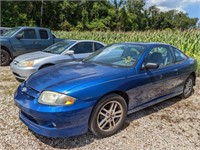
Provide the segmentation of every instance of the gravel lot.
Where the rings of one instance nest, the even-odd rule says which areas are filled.
[[[48,138],[38,135],[30,131],[18,118],[18,108],[14,105],[13,98],[13,94],[18,84],[12,75],[9,67],[0,67],[0,150],[21,149],[29,150],[30,149],[40,149],[44,150],[59,149],[81,149],[92,150],[97,149],[110,150],[114,149],[115,150],[120,149],[125,150],[132,149],[136,150],[147,149],[151,150],[160,149],[166,149],[195,150],[200,149],[200,78],[197,79],[197,85],[195,88],[195,93],[190,98],[186,99],[174,98],[140,111],[128,116],[123,130],[122,130],[117,134],[111,137],[101,139],[94,136],[89,132],[83,135],[77,136],[78,137],[60,139]]]

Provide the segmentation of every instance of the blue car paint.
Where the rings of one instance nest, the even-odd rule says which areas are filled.
[[[134,112],[180,94],[182,93],[184,82],[191,73],[195,71],[195,59],[189,58],[184,62],[163,68],[151,71],[142,71],[141,69],[142,63],[151,48],[158,44],[146,44],[146,49],[140,59],[135,66],[129,68],[113,66],[108,66],[84,62],[73,62],[59,65],[42,70],[30,76],[27,81],[19,86],[15,95],[15,103],[20,109],[20,118],[30,129],[39,134],[50,137],[67,137],[77,135],[84,133],[88,130],[88,121],[93,108],[100,98],[109,93],[122,91],[126,93],[129,99],[128,113]],[[38,103],[39,95],[45,90],[54,91],[78,98],[72,106],[49,106]]]

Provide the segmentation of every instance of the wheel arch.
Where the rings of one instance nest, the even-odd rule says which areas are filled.
[[[127,93],[123,91],[118,90],[116,91],[112,91],[108,93],[105,94],[98,99],[97,102],[104,97],[109,95],[112,94],[116,94],[124,98],[128,107],[129,103],[129,97]]]
[[[95,106],[97,105],[100,100],[107,96],[112,94],[116,94],[124,98],[125,101],[127,105],[127,109],[128,108],[129,102],[129,97],[127,93],[123,91],[118,90],[116,91],[112,91],[107,93],[103,95],[99,98],[98,99],[94,105],[93,107],[88,121],[90,121],[91,115],[94,110]]]
[[[193,72],[189,75],[193,76],[194,80],[194,87],[196,84],[196,74],[197,73]]]
[[[40,66],[38,70],[39,70],[46,67],[56,65],[52,63],[46,63],[44,64],[43,64]]]
[[[13,59],[13,55],[9,49],[10,48],[5,47],[7,46],[1,45],[1,49],[3,49],[7,51],[12,59]]]

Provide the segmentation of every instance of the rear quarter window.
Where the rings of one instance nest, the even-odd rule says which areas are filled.
[[[185,60],[189,58],[183,53],[179,50],[175,48],[174,49],[175,58],[176,62],[180,62]]]
[[[97,43],[95,43],[95,51],[101,49],[99,48],[105,47],[101,44]]]

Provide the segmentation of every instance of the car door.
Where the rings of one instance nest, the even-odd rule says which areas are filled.
[[[20,55],[25,53],[29,53],[31,52],[40,50],[40,47],[38,47],[37,42],[38,37],[37,36],[35,29],[25,29],[23,30],[22,30],[18,33],[17,33],[15,37],[12,38],[12,45],[13,47],[16,51],[17,55]],[[16,38],[19,36],[21,38]]]
[[[79,60],[81,60],[90,55],[94,50],[94,43],[92,42],[80,42],[78,43],[71,48],[69,49],[74,51],[74,56],[73,54],[74,59]]]
[[[137,77],[137,87],[132,90],[129,91],[129,94],[131,94],[130,107],[131,108],[133,108],[149,102],[163,97],[173,93],[175,88],[176,88],[177,76],[177,70],[174,65],[174,57],[172,52],[169,46],[163,45],[157,45],[151,49],[146,57],[143,62],[138,72],[138,76],[133,78],[134,83]],[[150,70],[142,69],[145,63],[155,63],[159,65],[159,68]],[[131,80],[130,83],[132,82]]]

